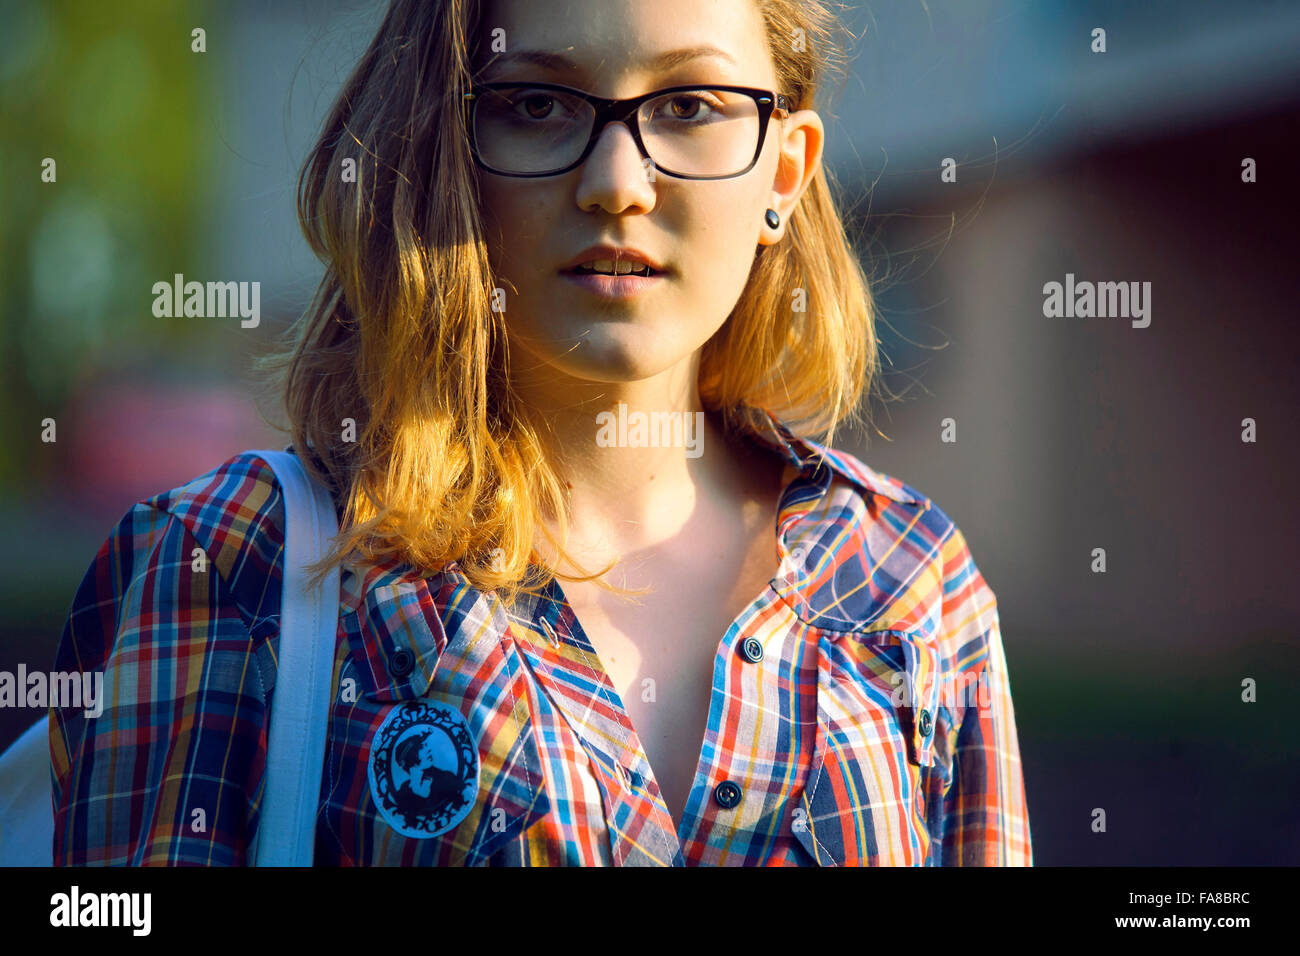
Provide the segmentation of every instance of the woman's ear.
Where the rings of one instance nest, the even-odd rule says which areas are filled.
[[[770,196],[769,206],[780,217],[780,224],[774,228],[764,223],[759,242],[764,245],[775,244],[784,234],[785,226],[803,194],[820,168],[825,138],[825,131],[819,114],[812,110],[798,110],[782,121],[774,121],[774,131],[778,132],[779,151],[777,167]]]

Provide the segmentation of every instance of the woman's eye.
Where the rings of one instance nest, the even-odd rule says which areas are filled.
[[[543,90],[522,90],[513,92],[502,99],[512,119],[543,121],[570,121],[581,115],[582,107],[581,102],[565,95]]]
[[[697,97],[686,96],[676,97],[672,102],[673,111],[675,118],[686,119],[694,118],[698,112],[698,108],[704,105],[704,101]]]
[[[652,112],[652,119],[697,123],[712,118],[717,106],[704,97],[692,94],[678,94],[666,98],[656,104]]]
[[[534,94],[529,96],[522,97],[520,101],[524,104],[524,110],[531,118],[540,119],[545,118],[554,99],[544,94]]]

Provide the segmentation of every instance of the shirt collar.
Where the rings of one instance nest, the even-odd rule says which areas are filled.
[[[366,695],[377,700],[408,700],[425,694],[442,651],[470,623],[475,632],[483,627],[480,604],[470,601],[468,618],[460,598],[471,586],[453,562],[446,575],[422,579],[404,562],[392,555],[362,569],[348,568],[341,575],[346,630],[352,647],[367,666],[360,672]],[[919,504],[909,487],[870,468],[854,457],[797,435],[777,417],[764,409],[746,406],[740,414],[745,431],[780,455],[811,483],[813,494],[825,494],[835,473],[858,488],[902,504]],[[812,577],[802,559],[785,563],[779,591],[803,610],[803,620],[828,622],[827,626],[843,630],[856,626],[860,618],[837,598],[834,615],[822,608],[824,581]],[[576,626],[569,618],[562,618],[553,581],[542,600],[524,594],[512,617],[557,641],[556,626],[569,631]],[[442,615],[439,608],[463,608],[453,614]],[[836,588],[832,585],[826,592],[834,596]]]
[[[740,420],[746,431],[761,443],[777,451],[806,477],[811,477],[824,466],[863,490],[883,496],[898,503],[914,505],[922,503],[910,487],[895,479],[875,471],[853,456],[833,449],[809,438],[799,436],[767,409],[756,406],[744,406],[741,411]]]

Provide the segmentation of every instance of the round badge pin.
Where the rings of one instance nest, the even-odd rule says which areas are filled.
[[[480,767],[477,746],[462,714],[448,705],[428,700],[413,700],[395,707],[372,736],[368,767],[371,795],[380,813],[393,829],[410,838],[434,837],[455,827],[467,816],[477,797]]]

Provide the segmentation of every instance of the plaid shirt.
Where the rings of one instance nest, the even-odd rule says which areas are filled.
[[[754,436],[790,462],[775,531],[782,570],[720,640],[703,748],[679,829],[673,824],[624,705],[558,588],[507,609],[494,595],[474,589],[455,565],[428,579],[398,561],[342,570],[332,703],[316,830],[315,863],[328,865],[1030,865],[1032,850],[1014,715],[994,595],[978,572],[961,532],[929,498],[844,453],[801,439],[770,415]],[[284,509],[273,470],[247,451],[184,485],[132,506],[102,545],[78,590],[62,635],[55,670],[104,671],[104,708],[98,718],[55,708],[51,739],[56,864],[244,865],[250,861],[262,803],[268,720],[276,678]]]

